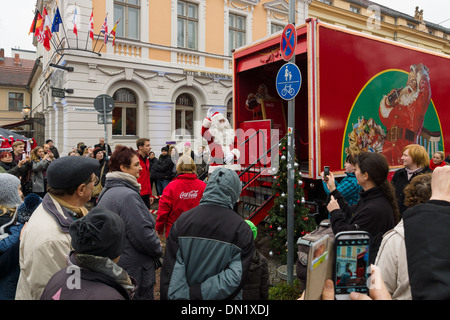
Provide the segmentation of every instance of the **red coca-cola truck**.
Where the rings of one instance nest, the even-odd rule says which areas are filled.
[[[305,24],[296,27],[295,63],[300,70],[302,79],[300,91],[295,97],[295,137],[296,157],[302,173],[303,185],[307,199],[317,198],[323,195],[320,174],[327,165],[336,177],[344,176],[344,164],[347,153],[357,154],[362,151],[380,152],[385,155],[393,171],[401,166],[402,147],[414,143],[422,145],[429,151],[430,159],[435,151],[445,151],[450,132],[449,102],[450,66],[450,56],[321,22],[315,19],[308,19]],[[276,74],[286,62],[281,55],[280,38],[278,34],[238,49],[233,53],[234,111],[234,129],[278,129],[278,139],[287,133],[288,102],[279,97],[276,87]],[[276,143],[277,138],[268,134],[263,143],[268,148]],[[248,166],[252,161],[243,160]]]

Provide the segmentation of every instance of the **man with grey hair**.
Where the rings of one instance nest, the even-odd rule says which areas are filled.
[[[105,139],[104,137],[100,137],[99,140],[99,144],[94,145],[94,149],[96,148],[100,148],[105,151],[105,153],[108,157],[111,156],[112,152],[110,147],[109,144],[105,144]]]

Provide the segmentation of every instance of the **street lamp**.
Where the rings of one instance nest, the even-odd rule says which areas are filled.
[[[26,106],[22,108],[22,112],[21,113],[23,117],[24,120],[26,120],[30,118],[31,113],[31,109],[27,104]]]

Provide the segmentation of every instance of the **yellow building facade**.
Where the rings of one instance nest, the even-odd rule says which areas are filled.
[[[55,43],[49,51],[44,50],[41,43],[36,42],[38,56],[42,56],[42,75],[33,88],[33,112],[43,113],[46,120],[46,138],[52,139],[61,152],[69,152],[79,141],[91,146],[98,142],[99,137],[105,136],[112,147],[116,144],[134,146],[138,137],[149,137],[158,157],[160,148],[168,142],[177,144],[180,150],[185,141],[193,142],[193,148],[206,143],[200,138],[201,123],[209,108],[224,113],[232,122],[232,50],[262,39],[282,30],[289,21],[289,2],[284,0],[73,0],[47,1],[37,0],[37,7],[42,11],[44,3],[52,18],[58,5],[64,26],[54,38]],[[295,24],[300,25],[308,17],[378,36],[446,53],[450,50],[445,29],[416,17],[413,8],[410,16],[363,0],[296,0]],[[114,99],[115,106],[106,129],[98,120],[98,113],[93,104],[96,97],[105,93]],[[106,17],[109,34],[117,22],[115,40],[111,33],[106,44],[101,29]],[[94,42],[88,36],[91,12],[94,19]],[[51,90],[55,88],[69,89],[63,98],[55,96]],[[72,67],[73,71],[57,69],[50,64]],[[74,17],[78,30],[78,37],[73,33]]]

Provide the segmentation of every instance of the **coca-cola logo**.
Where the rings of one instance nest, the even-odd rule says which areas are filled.
[[[188,192],[181,192],[179,198],[184,200],[189,199],[194,199],[198,196],[199,190],[192,190]]]

